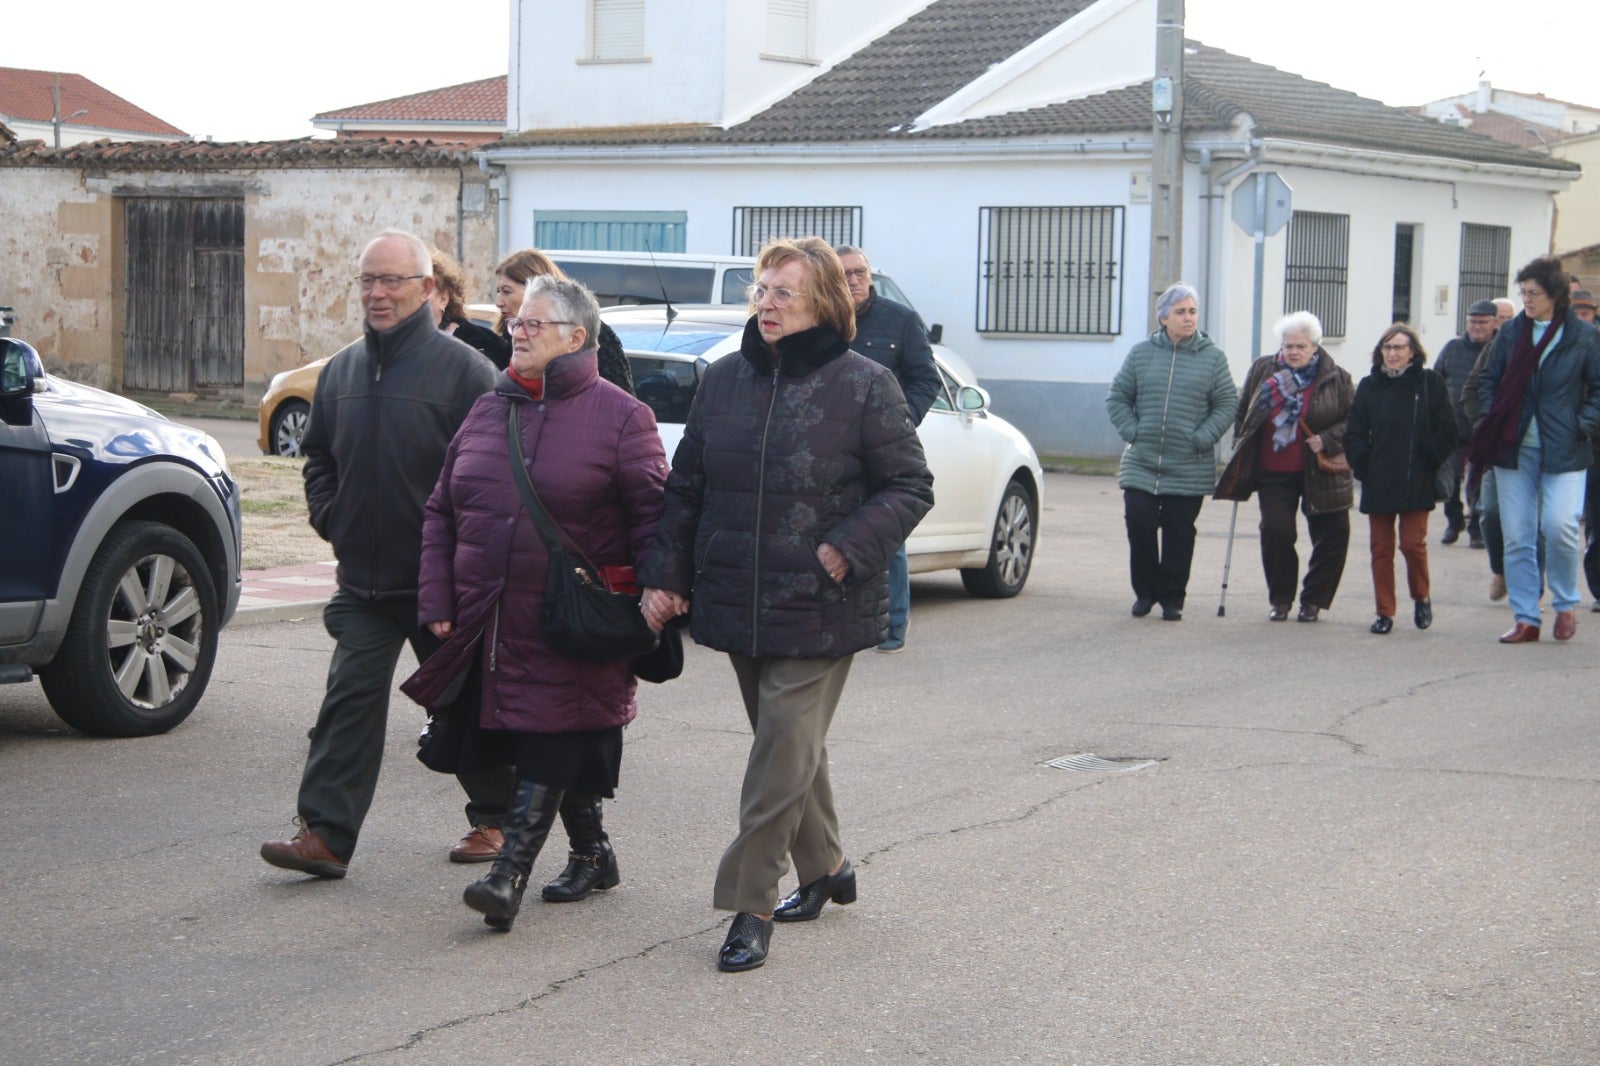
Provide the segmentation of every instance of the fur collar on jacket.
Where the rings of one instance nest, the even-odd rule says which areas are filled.
[[[776,368],[783,377],[794,379],[806,376],[849,350],[849,344],[842,340],[831,326],[823,324],[779,338],[777,359],[760,334],[757,316],[753,315],[747,322],[741,342],[740,353],[761,376],[771,375]]]

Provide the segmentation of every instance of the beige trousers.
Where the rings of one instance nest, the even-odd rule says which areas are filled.
[[[739,832],[720,860],[714,893],[714,908],[770,915],[779,899],[779,882],[788,869],[791,856],[802,885],[831,872],[843,857],[827,766],[826,736],[854,657],[799,659],[770,657],[758,658],[729,654],[754,734],[742,789]]]

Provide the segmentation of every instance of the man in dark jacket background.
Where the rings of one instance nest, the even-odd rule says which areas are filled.
[[[369,242],[361,257],[358,283],[365,318],[364,337],[335,354],[320,378],[303,444],[305,489],[311,525],[331,543],[337,562],[337,589],[324,611],[324,623],[336,644],[298,795],[299,832],[292,840],[263,843],[260,856],[269,864],[326,878],[343,878],[376,788],[383,750],[390,690],[401,647],[409,642],[420,662],[436,649],[440,641],[418,623],[417,598],[423,506],[438,477],[446,449],[477,398],[494,385],[494,368],[482,355],[436,328],[429,304],[435,285],[428,247],[412,234],[390,230]],[[459,777],[468,794],[469,842],[475,843],[504,816],[514,785],[514,774],[505,766]]]
[[[1485,346],[1495,333],[1497,309],[1492,300],[1475,301],[1468,309],[1465,334],[1447,342],[1435,359],[1434,369],[1444,378],[1458,433],[1458,446],[1449,459],[1455,474],[1452,496],[1443,503],[1448,526],[1440,539],[1444,545],[1455,544],[1464,528],[1472,547],[1484,547],[1476,500],[1468,500],[1463,505],[1462,488],[1465,477],[1465,456],[1473,425],[1463,406],[1463,389],[1472,376],[1473,368]]]
[[[925,326],[914,309],[877,294],[872,284],[872,270],[865,251],[853,245],[838,245],[834,249],[840,260],[856,311],[856,336],[850,347],[892,370],[911,410],[914,423],[919,425],[943,387],[934,359]],[[903,543],[889,565],[889,634],[876,650],[887,653],[902,651],[905,646],[909,612],[909,575],[906,551]]]

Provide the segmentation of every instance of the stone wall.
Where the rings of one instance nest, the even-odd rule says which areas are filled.
[[[130,195],[242,195],[245,203],[244,272],[244,382],[236,399],[253,404],[273,375],[331,353],[361,333],[361,309],[354,281],[361,249],[372,236],[386,228],[406,229],[461,258],[474,302],[489,301],[496,254],[496,201],[482,174],[469,162],[459,167],[369,168],[247,168],[123,172],[67,166],[0,168],[0,203],[6,204],[0,234],[0,303],[16,309],[14,335],[36,346],[50,371],[116,391],[121,385],[124,282],[123,199]],[[459,211],[464,185],[467,203],[482,205],[480,210]]]

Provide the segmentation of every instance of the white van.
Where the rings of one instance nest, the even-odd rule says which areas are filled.
[[[671,303],[676,304],[746,304],[746,289],[753,279],[756,259],[751,257],[674,253],[543,249],[565,274],[584,283],[595,295],[601,306]],[[915,306],[888,276],[874,272],[874,284],[879,294],[908,306]],[[930,341],[938,344],[943,328],[936,324],[929,328]]]

